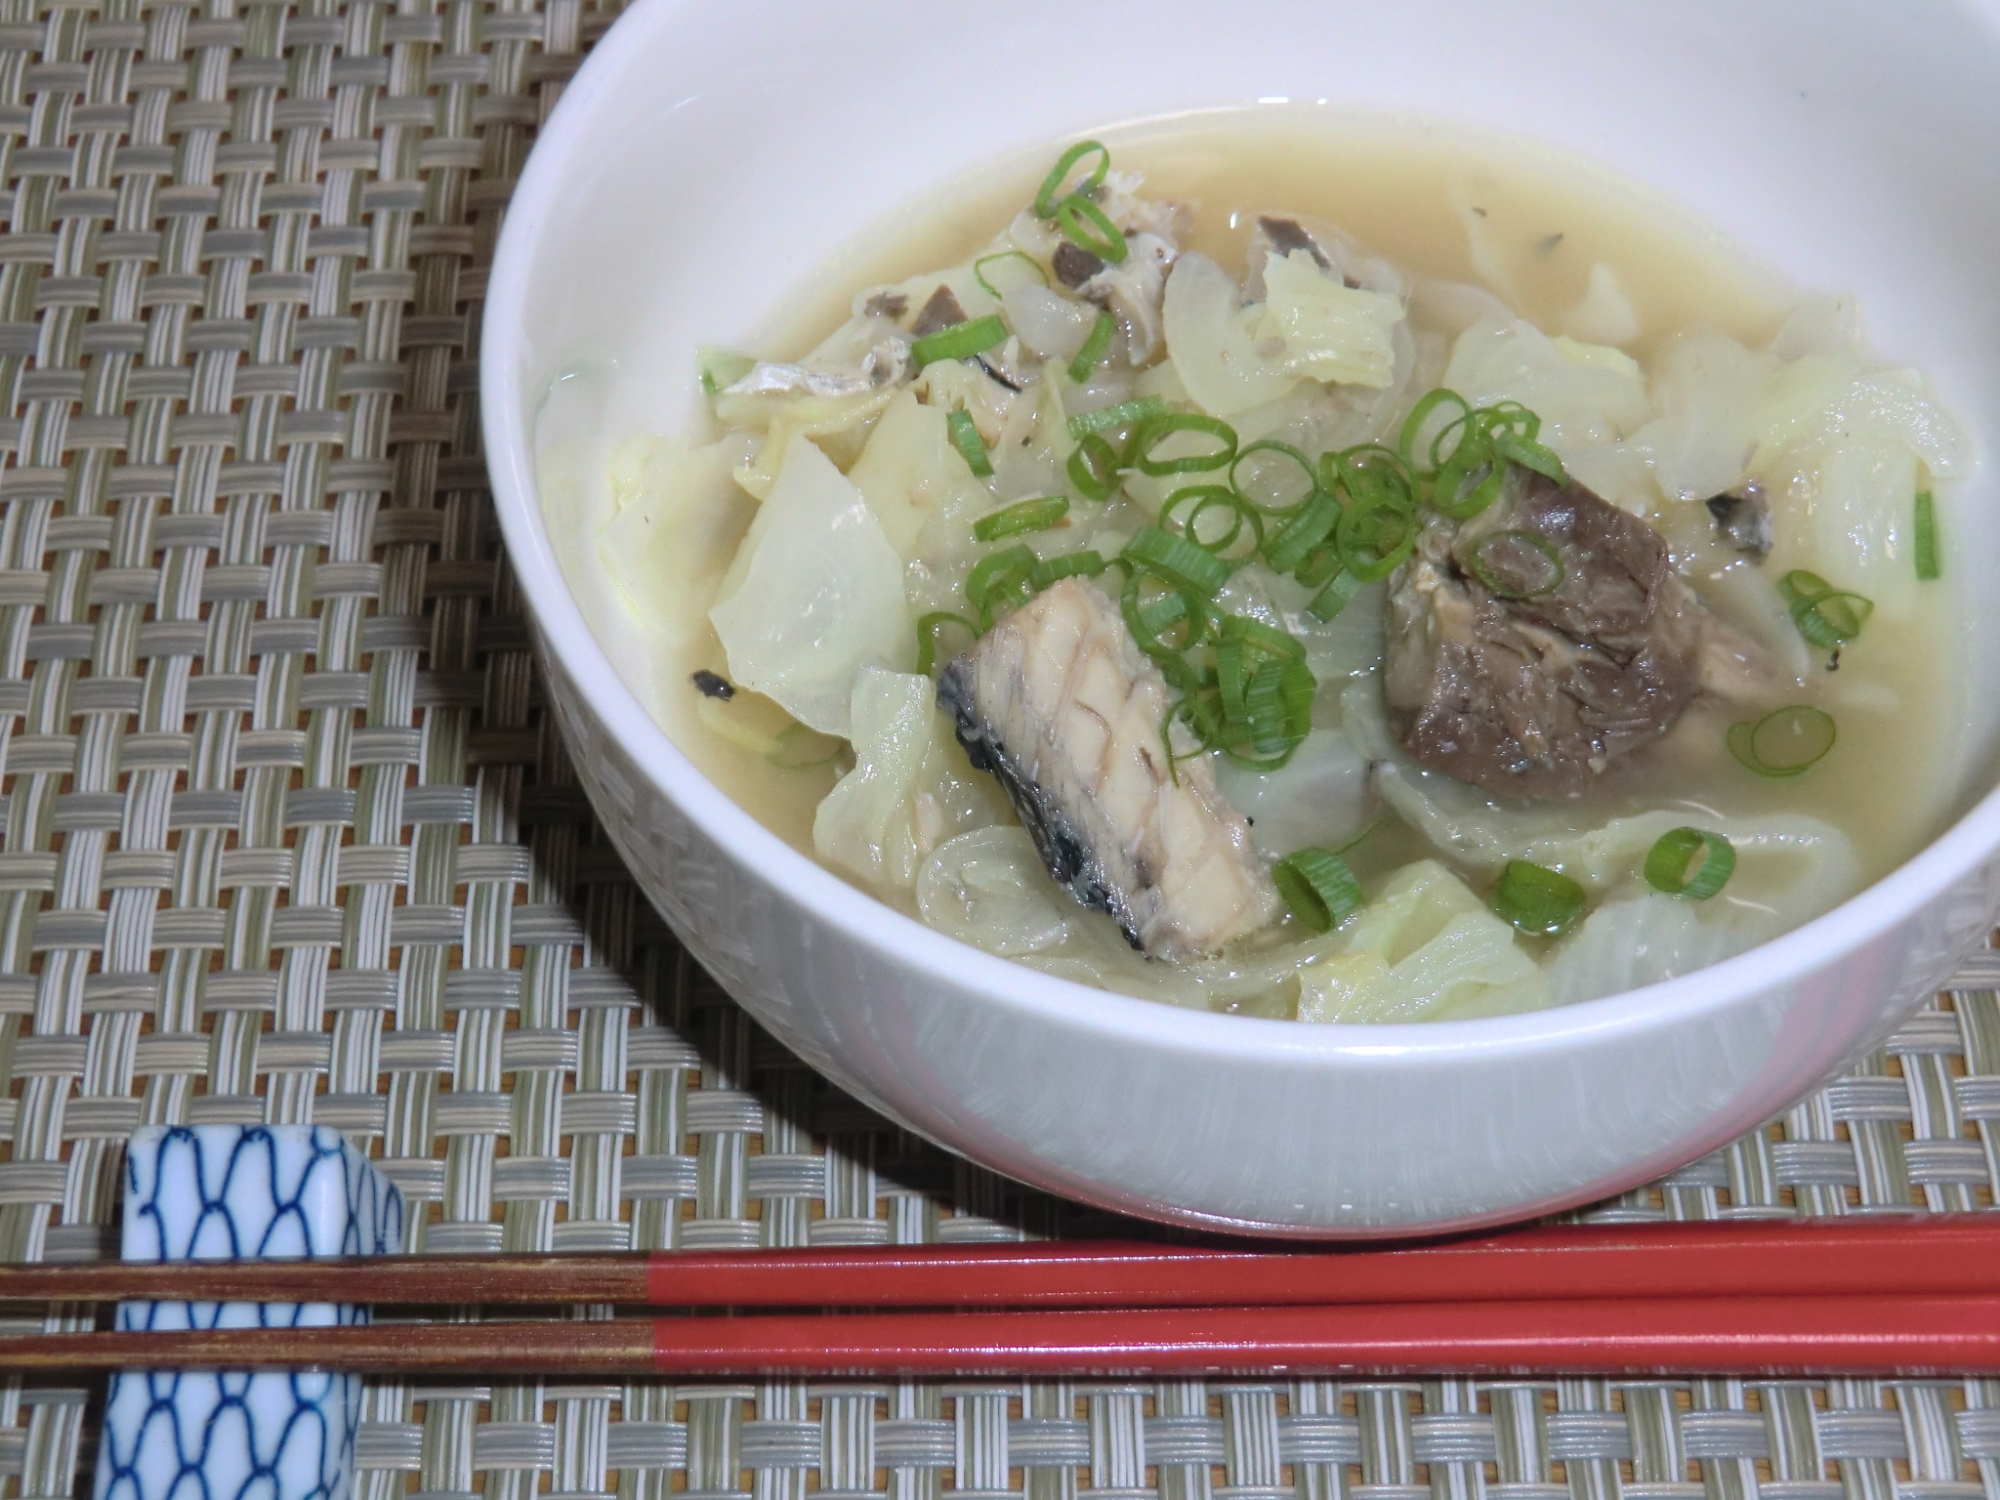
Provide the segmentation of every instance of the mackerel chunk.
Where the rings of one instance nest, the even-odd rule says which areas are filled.
[[[1279,903],[1271,878],[1251,843],[1247,823],[1219,792],[1206,756],[1182,760],[1171,775],[1161,733],[1173,700],[1168,684],[1133,644],[1117,608],[1086,580],[1071,577],[1044,592],[1000,624],[943,672],[937,696],[974,765],[997,776],[1050,872],[1082,905],[1110,913],[1133,946],[1154,959],[1180,961],[1212,953],[1275,919]]]

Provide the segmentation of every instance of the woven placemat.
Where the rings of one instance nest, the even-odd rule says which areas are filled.
[[[535,126],[610,13],[567,0],[0,4],[0,742],[6,774],[0,868],[0,1259],[87,1258],[107,1250],[123,1137],[151,1121],[323,1121],[365,1143],[412,1201],[417,1248],[549,1250],[965,1240],[1101,1228],[1101,1222],[928,1148],[844,1098],[759,1032],[683,956],[625,875],[580,794],[540,695],[482,477],[475,393],[478,305],[499,220]],[[1174,1500],[1771,1497],[2000,1495],[2000,1383],[1546,1381],[544,1386],[373,1386],[360,1448],[361,1500],[694,1495]],[[1854,1074],[1768,1128],[1599,1212],[1635,1218],[1990,1207],[2000,1179],[1991,1122],[2000,1116],[2000,967],[1989,957]],[[95,1391],[7,1378],[0,1339],[0,1500],[88,1493]]]

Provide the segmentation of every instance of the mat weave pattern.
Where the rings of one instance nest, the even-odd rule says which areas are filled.
[[[147,1121],[319,1121],[365,1144],[411,1200],[414,1248],[549,1250],[965,1240],[1092,1229],[1092,1219],[927,1148],[845,1099],[755,1029],[673,945],[596,828],[544,711],[482,478],[475,394],[478,303],[500,216],[535,127],[610,14],[572,0],[0,0],[0,924],[0,1258],[90,1258],[109,1246],[123,1137]],[[2000,1491],[2000,1383],[1640,1382],[1316,1382],[375,1386],[361,1440],[360,1500],[648,1497],[881,1500],[1382,1500],[1950,1499]],[[1989,1208],[2000,1183],[2000,962],[1986,957],[1858,1071],[1761,1133],[1598,1212],[1633,1217]],[[97,1392],[9,1379],[0,1337],[0,1500],[88,1494]]]

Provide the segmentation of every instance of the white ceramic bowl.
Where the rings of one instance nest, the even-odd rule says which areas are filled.
[[[1026,1182],[1139,1215],[1262,1231],[1346,1235],[1464,1226],[1575,1205],[1639,1183],[1756,1126],[1887,1032],[1988,928],[1996,905],[2000,803],[1983,768],[1957,825],[1901,870],[1828,916],[1721,967],[1623,996],[1536,1014],[1425,1026],[1317,1027],[1189,1012],[1082,988],[978,953],[904,918],[796,854],[701,777],[644,710],[594,584],[566,582],[562,562],[577,526],[561,495],[538,496],[532,450],[537,414],[557,376],[573,377],[587,418],[612,437],[660,424],[637,395],[686,378],[695,344],[749,332],[818,262],[928,184],[1107,122],[1283,98],[1426,112],[1571,146],[1687,204],[1805,286],[1859,291],[1882,350],[1925,367],[1985,452],[1999,401],[2000,29],[1991,6],[1884,7],[1871,0],[1629,0],[1185,3],[1181,0],[1013,0],[972,10],[921,0],[641,0],[596,48],[543,133],[512,202],[487,301],[482,361],[485,433],[505,536],[535,618],[552,697],[589,793],[646,890],[695,954],[759,1020],[854,1094],[923,1135]],[[1952,566],[1981,570],[2000,554],[1987,476],[1955,498]],[[1984,706],[1999,701],[2000,592],[1979,589],[1965,660]]]

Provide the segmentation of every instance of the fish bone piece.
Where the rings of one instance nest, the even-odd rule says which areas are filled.
[[[1241,816],[1221,794],[1205,755],[1183,760],[1170,772],[1162,732],[1173,698],[1163,676],[1136,648],[1116,607],[1090,582],[1072,577],[1044,592],[1005,620],[944,671],[937,693],[974,765],[998,777],[1050,872],[1081,904],[1113,915],[1132,944],[1152,958],[1176,962],[1212,953],[1275,919],[1278,895]]]

